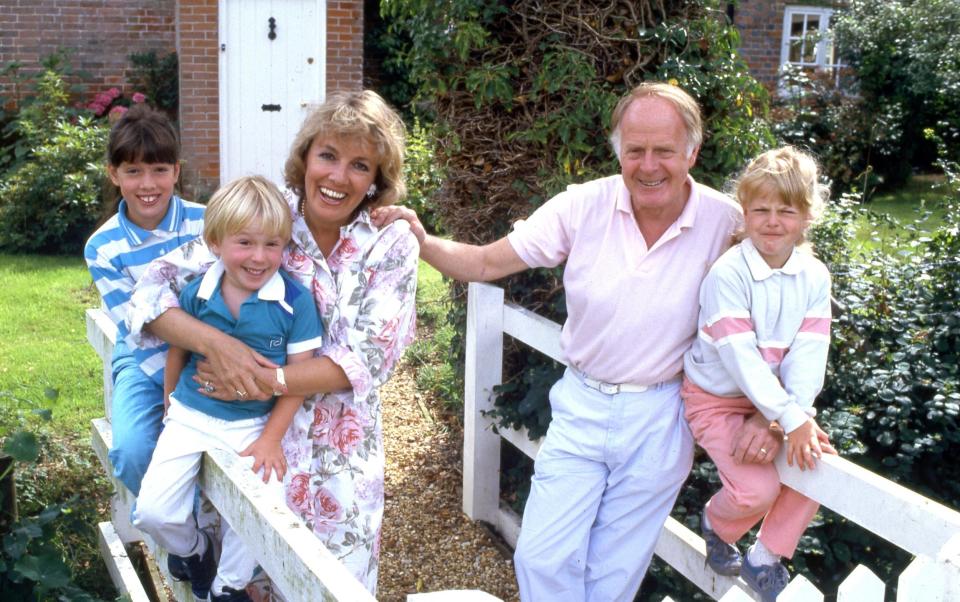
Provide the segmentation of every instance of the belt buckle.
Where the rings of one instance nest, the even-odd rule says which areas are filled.
[[[621,385],[598,381],[598,390],[603,393],[609,395],[614,395],[620,393],[620,386]]]

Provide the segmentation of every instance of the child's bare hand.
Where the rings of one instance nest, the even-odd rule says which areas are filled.
[[[240,453],[241,457],[253,456],[254,460],[252,470],[257,473],[263,468],[263,483],[269,482],[271,473],[276,474],[277,481],[282,481],[286,471],[286,462],[279,441],[260,437]]]
[[[795,459],[800,470],[815,469],[815,460],[821,458],[823,453],[837,454],[835,450],[830,443],[826,434],[811,417],[802,425],[787,435],[787,459],[788,465],[792,466]]]

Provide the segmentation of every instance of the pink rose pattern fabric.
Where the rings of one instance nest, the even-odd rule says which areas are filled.
[[[388,379],[396,363],[415,335],[415,304],[418,246],[405,221],[377,231],[365,211],[341,230],[340,240],[327,259],[321,254],[303,218],[296,213],[297,199],[287,194],[294,220],[292,241],[284,253],[283,268],[312,291],[326,332],[324,345],[319,352],[341,366],[352,384],[352,389],[307,398],[282,442],[288,463],[286,503],[370,591],[375,593],[383,506],[384,458],[379,387]],[[156,343],[141,331],[142,326],[176,304],[176,292],[189,280],[204,272],[215,259],[200,238],[154,262],[135,288],[128,317],[133,338],[146,347]],[[264,578],[260,580],[261,599],[271,599],[277,595]]]

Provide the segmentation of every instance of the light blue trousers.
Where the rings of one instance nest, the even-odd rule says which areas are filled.
[[[113,442],[108,455],[114,469],[114,474],[135,496],[139,495],[141,482],[149,464],[160,433],[163,427],[163,388],[143,372],[125,344],[121,342],[115,346],[112,362],[114,387],[111,405],[111,423]]]
[[[514,558],[521,598],[523,602],[632,601],[650,562],[657,539],[693,464],[693,438],[683,417],[679,378],[638,393],[604,394],[583,384],[569,369],[550,391],[553,420],[535,462],[535,471]]]

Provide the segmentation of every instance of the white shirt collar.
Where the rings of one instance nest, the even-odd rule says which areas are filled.
[[[790,256],[782,268],[771,268],[764,259],[749,238],[746,238],[740,243],[743,255],[753,278],[758,281],[763,280],[778,272],[790,275],[794,275],[800,273],[803,269],[803,263],[796,248],[793,249]]]
[[[202,277],[202,281],[197,293],[198,297],[205,300],[209,300],[220,284],[225,268],[222,260],[218,259]],[[268,301],[280,301],[284,299],[286,290],[284,281],[278,269],[258,292],[258,299]]]

